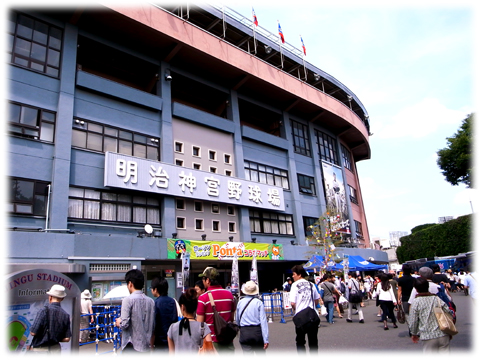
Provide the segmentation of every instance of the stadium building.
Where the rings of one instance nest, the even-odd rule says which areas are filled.
[[[240,282],[248,280],[252,256],[256,254],[261,292],[280,288],[291,266],[305,261],[313,254],[323,252],[323,246],[306,245],[306,237],[311,235],[310,227],[329,210],[332,231],[343,234],[337,255],[349,254],[389,261],[384,253],[371,248],[356,162],[370,159],[368,112],[354,93],[336,79],[303,59],[302,51],[286,43],[279,46],[278,37],[233,10],[209,5],[164,7],[149,4],[127,7],[111,3],[93,8],[11,8],[8,13],[8,159],[8,264],[10,273],[33,268],[51,269],[67,275],[82,289],[91,288],[97,301],[112,287],[122,282],[125,272],[133,266],[143,270],[149,282],[157,274],[168,277],[172,295],[184,285],[193,286],[197,276],[208,265],[216,266],[228,282],[233,255],[239,258]],[[181,254],[186,249],[190,255],[190,274],[183,285]]]

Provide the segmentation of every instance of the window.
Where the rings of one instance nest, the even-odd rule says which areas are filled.
[[[185,200],[183,199],[176,199],[176,209],[179,210],[185,210],[186,208],[185,204]]]
[[[202,230],[203,232],[204,228],[204,224],[203,226],[204,222],[203,219],[195,219],[195,230]]]
[[[203,212],[203,203],[198,201],[195,201],[194,204],[194,211],[199,212]]]
[[[193,169],[200,170],[201,170],[201,164],[197,163],[193,163]]]
[[[105,125],[78,119],[75,119],[73,127],[72,140],[72,146],[101,152],[105,152],[109,151],[132,156],[154,160],[159,160],[159,139],[145,135],[140,134]]]
[[[9,105],[9,110],[8,117],[10,134],[36,140],[40,140],[50,142],[54,142],[55,124],[55,120],[56,116],[55,113],[45,110],[40,109],[11,102]]]
[[[219,214],[220,212],[220,206],[217,204],[211,204],[211,212],[215,214]]]
[[[341,145],[342,157],[343,166],[349,170],[353,172],[352,162],[351,161],[351,154],[349,150],[343,145]]]
[[[353,203],[358,205],[357,193],[356,189],[349,185],[348,184],[350,195],[350,201]]]
[[[298,178],[299,188],[300,193],[305,194],[312,195],[316,195],[315,186],[315,179],[312,177],[304,175],[298,174]]]
[[[177,222],[176,227],[178,229],[186,229],[186,222],[184,217],[177,217],[176,220],[176,224]]]
[[[175,161],[176,166],[183,166],[184,162],[183,160],[177,159]]]
[[[228,232],[231,233],[236,233],[236,223],[234,222],[229,222],[228,225]]]
[[[230,205],[228,206],[227,207],[227,214],[231,216],[235,216],[235,207]]]
[[[160,208],[159,199],[149,196],[132,195],[123,193],[117,193],[84,188],[70,187],[68,217],[77,219],[88,220],[98,220],[110,222],[114,222],[142,224],[160,225]]]
[[[313,225],[318,221],[318,218],[308,217],[303,217],[303,221],[305,236],[312,236],[313,234],[313,230],[309,227]]]
[[[11,178],[9,182],[9,199],[8,210],[13,213],[25,215],[46,216],[46,206],[47,200],[48,182],[15,178]]]
[[[294,235],[293,226],[293,222],[292,215],[275,213],[273,212],[265,212],[254,210],[250,210],[250,228],[252,233],[275,234],[290,235]]]
[[[293,139],[294,151],[297,153],[307,156],[311,156],[310,145],[308,126],[297,122],[292,120],[291,122]]]
[[[209,168],[211,173],[217,173],[217,168],[215,167],[211,167]]]
[[[231,155],[228,154],[224,154],[224,160],[225,164],[231,164]]]
[[[315,133],[317,140],[319,154],[321,159],[337,165],[339,165],[337,150],[337,144],[336,140],[332,137],[320,131],[316,130]]]
[[[225,175],[228,176],[232,176],[232,171],[230,170],[225,170]]]
[[[11,57],[10,59],[11,63],[55,77],[59,77],[63,32],[60,28],[54,27],[44,22],[35,19],[26,15],[12,12],[10,16],[10,21],[8,25],[8,51]]]
[[[182,153],[183,153],[183,143],[179,142],[175,142],[175,152]]]
[[[214,161],[215,161],[217,160],[216,155],[217,157],[216,152],[217,151],[209,150],[209,151],[209,160]]]
[[[263,165],[245,160],[245,176],[246,180],[282,187],[285,189],[289,189],[288,172],[285,170],[283,170],[269,166]]]
[[[354,220],[355,227],[356,233],[357,238],[363,238],[363,235],[362,224],[356,220]]]
[[[192,148],[192,155],[196,157],[200,157],[201,155],[200,147],[194,146]]]
[[[220,221],[216,220],[213,220],[212,223],[212,231],[216,232],[220,232]]]

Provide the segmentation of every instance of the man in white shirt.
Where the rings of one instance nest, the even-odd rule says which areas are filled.
[[[295,265],[292,269],[294,283],[292,284],[290,292],[290,299],[292,308],[295,310],[295,316],[308,307],[310,307],[316,311],[316,304],[319,303],[323,305],[323,302],[313,283],[311,283],[305,279],[308,275],[302,265]],[[305,336],[307,335],[310,354],[318,354],[318,325],[313,327],[313,326],[301,327],[295,326],[296,334],[296,345],[298,353],[306,353],[305,343],[306,344]]]
[[[467,274],[464,280],[464,286],[468,289],[468,293],[474,301],[475,304],[476,298],[476,273],[474,272],[471,273],[467,271]]]

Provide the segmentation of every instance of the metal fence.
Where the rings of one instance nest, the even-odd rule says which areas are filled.
[[[79,344],[79,346],[89,345],[95,343],[96,345],[96,354],[98,354],[99,342],[112,343],[114,349],[100,354],[112,353],[110,352],[116,353],[121,345],[121,330],[115,326],[115,320],[120,316],[121,310],[121,305],[92,305],[93,314],[86,314],[80,316],[89,318],[93,315],[94,321],[90,323],[88,328],[80,328],[80,335],[84,330],[89,332],[88,340]]]
[[[280,317],[280,323],[286,323],[285,317],[293,317],[294,313],[289,299],[289,292],[277,292],[273,293],[264,293],[261,295],[264,305],[267,318],[269,322],[273,322],[274,317]]]

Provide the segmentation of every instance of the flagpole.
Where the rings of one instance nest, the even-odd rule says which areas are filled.
[[[257,53],[256,35],[256,27],[257,25],[255,21],[256,21],[256,15],[253,8],[252,6],[252,18],[253,16],[252,25],[253,34],[254,52],[255,56]]]
[[[279,20],[277,20],[278,25],[279,37],[279,45],[280,51],[281,63],[281,67],[283,70],[283,59],[282,44],[282,40],[280,34],[281,26],[280,28]]]
[[[305,58],[306,54],[305,47],[304,45],[302,36],[300,34],[300,37],[302,45],[302,50],[303,54],[302,58],[304,71],[305,79],[303,80],[307,81],[307,74],[305,62]]]

